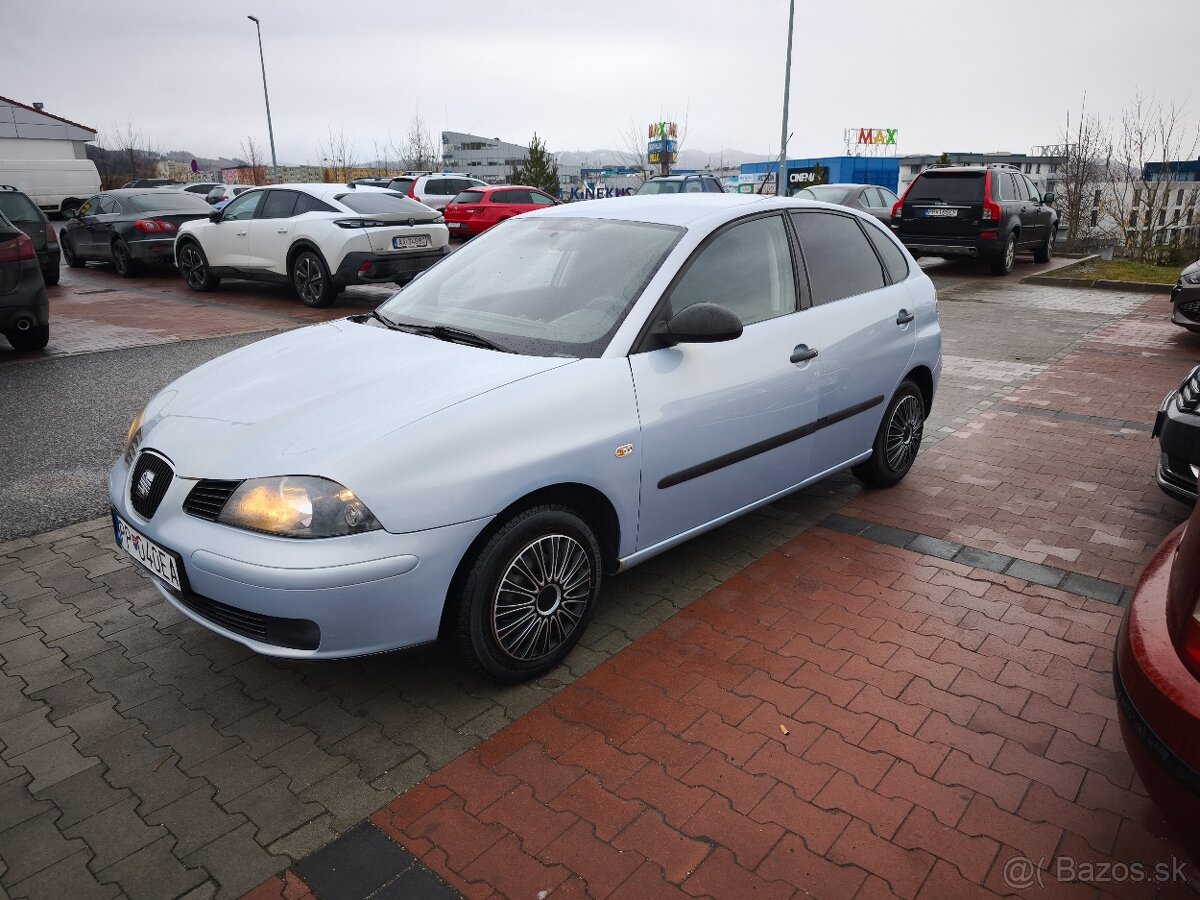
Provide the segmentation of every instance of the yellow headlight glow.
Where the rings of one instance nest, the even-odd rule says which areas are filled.
[[[135,449],[135,441],[138,433],[143,423],[144,411],[144,407],[133,420],[128,430],[124,450],[127,462],[132,462],[132,454]]]
[[[245,527],[275,533],[291,533],[305,529],[312,524],[312,503],[306,490],[301,486],[289,483],[288,478],[274,484],[258,484],[236,499],[236,506],[229,512]]]
[[[281,536],[306,538],[339,536],[377,529],[381,527],[370,511],[348,488],[327,479],[313,476],[283,476],[248,480],[242,483],[226,503],[217,520],[226,524]]]

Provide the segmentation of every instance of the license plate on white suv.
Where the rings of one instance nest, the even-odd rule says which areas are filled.
[[[116,541],[137,564],[178,591],[182,591],[182,581],[180,573],[180,565],[177,555],[150,540],[133,528],[119,516],[114,513],[113,518]]]
[[[394,249],[402,249],[425,248],[430,246],[430,239],[428,235],[417,235],[413,236],[398,236],[393,238],[392,243]]]
[[[947,208],[929,208],[925,210],[925,217],[957,217],[958,211],[957,209]]]

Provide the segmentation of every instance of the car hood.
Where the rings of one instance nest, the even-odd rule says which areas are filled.
[[[138,446],[150,446],[169,456],[181,476],[232,479],[284,474],[317,474],[336,477],[341,461],[376,439],[447,408],[505,385],[574,362],[570,359],[523,356],[457,344],[346,320],[300,329],[259,342],[208,362],[172,383],[147,406]]]

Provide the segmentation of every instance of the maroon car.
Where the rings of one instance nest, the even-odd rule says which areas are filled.
[[[1114,678],[1122,737],[1140,779],[1194,860],[1200,863],[1200,632],[1200,505],[1188,520],[1165,539],[1142,574],[1118,637]],[[1194,372],[1179,391],[1168,397],[1157,428],[1170,441],[1175,454],[1192,468],[1200,466],[1200,396],[1192,383]]]

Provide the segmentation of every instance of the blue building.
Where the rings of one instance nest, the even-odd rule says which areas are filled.
[[[1144,164],[1142,181],[1194,182],[1200,182],[1200,158],[1199,160],[1160,162],[1153,162]]]
[[[878,185],[897,193],[900,171],[899,157],[838,156],[817,158],[788,159],[786,163],[792,193],[807,184],[822,183],[853,183]],[[742,164],[739,179],[738,190],[745,192],[754,192],[768,175],[774,175],[778,169],[778,160],[765,162]]]

